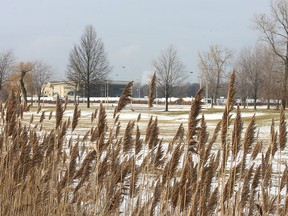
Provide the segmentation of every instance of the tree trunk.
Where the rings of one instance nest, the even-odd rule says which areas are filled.
[[[267,109],[270,109],[270,99],[268,99],[267,101],[268,105],[267,103]]]
[[[211,108],[215,107],[214,106],[214,97],[212,95],[211,102]],[[208,103],[208,100],[207,101]]]
[[[257,106],[257,97],[254,97],[254,110],[256,110]]]
[[[280,99],[278,97],[277,102],[276,109],[279,110],[280,103]]]
[[[41,100],[40,102],[41,96],[41,94],[38,94],[38,107],[40,106]]]
[[[214,104],[217,105],[217,98],[216,93],[214,98],[213,96],[213,106]],[[211,101],[211,103],[212,103],[212,102]]]
[[[90,108],[90,86],[88,86],[87,91],[87,108]]]
[[[241,101],[243,108],[245,109],[247,104],[246,103],[246,98],[242,98]]]
[[[168,95],[166,93],[165,98],[165,111],[168,111]]]
[[[78,104],[77,103],[77,100],[76,91],[74,93],[74,105]]]

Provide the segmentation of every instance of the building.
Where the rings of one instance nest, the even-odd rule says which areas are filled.
[[[85,95],[85,91],[81,88],[77,91],[75,82],[69,81],[52,81],[45,84],[44,91],[44,96],[49,97],[54,97],[58,94],[61,97],[74,97],[76,92],[79,97],[86,97]],[[90,97],[119,97],[121,94],[123,90],[128,83],[128,81],[105,80],[103,83],[95,84],[93,84],[91,89],[90,90]]]
[[[51,82],[46,83],[44,88],[43,95],[46,97],[53,97],[57,95],[57,94],[61,97],[66,97],[66,95],[71,96],[73,96],[76,88],[75,87],[75,83],[70,81],[51,81]]]

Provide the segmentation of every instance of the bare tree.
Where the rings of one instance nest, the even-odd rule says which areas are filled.
[[[241,100],[241,104],[246,108],[246,104],[248,107],[247,101],[248,103],[248,98],[250,90],[249,91],[250,84],[249,86],[249,81],[248,77],[244,72],[242,68],[238,68],[242,66],[241,65],[239,62],[237,62],[235,68],[236,68],[235,71],[236,77],[235,84],[237,91],[236,93],[237,95]]]
[[[262,69],[263,87],[260,92],[259,96],[266,100],[267,102],[267,109],[270,109],[271,101],[271,99],[275,99],[273,100],[279,99],[279,92],[281,92],[281,87],[284,68],[280,61],[280,60],[272,50],[268,48],[261,48],[265,50],[264,51],[262,59],[263,65]]]
[[[237,63],[237,68],[238,74],[240,79],[245,79],[240,81],[241,84],[246,83],[239,88],[244,88],[243,90],[247,92],[246,97],[250,94],[254,100],[254,108],[256,111],[257,100],[260,95],[265,98],[269,101],[271,97],[270,93],[272,89],[274,83],[272,83],[274,77],[275,70],[272,68],[274,67],[273,56],[267,48],[263,45],[257,44],[255,47],[245,48],[241,51]]]
[[[208,91],[212,98],[212,106],[213,108],[213,103],[216,103],[216,101],[219,96],[219,94],[220,88],[223,82],[226,77],[226,70],[227,68],[230,64],[233,56],[232,51],[226,48],[224,48],[218,45],[211,45],[208,51],[204,52],[199,52],[199,63],[198,65],[200,70],[200,74],[203,81],[205,81],[206,85],[206,91]]]
[[[255,27],[261,34],[261,39],[268,43],[277,56],[282,60],[284,66],[284,71],[282,103],[284,110],[287,102],[287,92],[288,70],[288,0],[271,0],[270,11],[270,15],[264,14],[260,14],[256,15],[254,21]]]
[[[107,55],[104,49],[104,45],[101,38],[98,37],[93,26],[92,25],[88,25],[80,39],[79,45],[74,45],[74,47],[71,51],[69,57],[69,62],[67,67],[66,76],[68,79],[75,82],[77,86],[77,90],[80,86],[85,89],[85,94],[87,98],[87,107],[90,108],[90,98],[91,88],[97,83],[103,82],[107,77],[110,71],[111,71],[111,67],[107,59]]]
[[[168,111],[168,99],[170,96],[174,87],[183,83],[186,77],[185,72],[185,67],[181,60],[180,59],[177,54],[177,50],[171,45],[168,49],[162,52],[158,58],[154,59],[153,64],[153,66],[155,69],[156,74],[157,78],[158,90],[165,94],[165,111]]]
[[[12,65],[14,64],[15,60],[14,54],[12,50],[10,50],[0,53],[0,90],[2,90],[2,86],[3,84],[7,79],[11,71]]]
[[[34,91],[37,95],[38,99],[38,107],[40,104],[40,98],[43,93],[44,88],[44,84],[52,78],[53,72],[52,66],[46,64],[41,61],[35,61],[33,64],[33,68],[31,72],[31,78],[32,86]]]

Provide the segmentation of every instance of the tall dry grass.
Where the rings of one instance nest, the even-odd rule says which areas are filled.
[[[163,143],[157,117],[152,116],[145,130],[139,127],[140,117],[130,122],[120,131],[121,124],[119,118],[113,119],[113,123],[109,125],[105,108],[102,104],[91,117],[91,122],[95,125],[83,136],[75,136],[78,124],[81,120],[81,113],[78,107],[75,107],[72,121],[64,118],[65,107],[58,98],[55,115],[42,112],[39,122],[34,118],[27,122],[22,119],[24,109],[19,108],[19,98],[13,92],[4,106],[1,106],[0,156],[0,215],[7,215],[288,215],[288,166],[283,160],[287,139],[286,122],[284,110],[280,113],[279,129],[276,128],[276,119],[271,122],[271,139],[266,143],[259,140],[257,136],[255,116],[245,130],[239,106],[233,119],[230,113],[234,107],[234,84],[235,74],[231,79],[227,104],[221,121],[217,125],[211,135],[208,131],[205,119],[201,112],[203,90],[200,90],[191,106],[188,125],[180,125],[174,137],[169,143]],[[43,131],[42,125],[50,121],[56,121],[55,127],[50,131]]]

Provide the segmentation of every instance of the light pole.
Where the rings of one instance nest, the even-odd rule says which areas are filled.
[[[122,66],[122,68],[127,69],[129,73],[129,77],[130,81],[133,81],[132,74],[130,68],[126,66]]]
[[[109,92],[109,80],[105,80],[105,89],[106,103],[106,108],[108,106],[108,102]]]
[[[198,76],[199,81],[200,85],[200,90],[202,87],[202,77],[200,76]]]
[[[194,90],[193,90],[193,83],[191,82],[191,91],[190,91],[191,101],[193,97],[193,93],[194,93],[194,97],[196,95],[197,91],[194,93]],[[188,73],[193,74],[193,72],[191,71]],[[189,94],[189,93],[188,93]],[[189,96],[189,95],[188,95]]]

